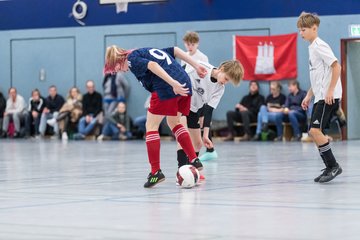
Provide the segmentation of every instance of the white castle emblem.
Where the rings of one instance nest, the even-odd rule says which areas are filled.
[[[255,68],[255,74],[272,74],[276,73],[276,71],[274,67],[274,47],[271,41],[268,46],[267,42],[263,43],[259,42]]]

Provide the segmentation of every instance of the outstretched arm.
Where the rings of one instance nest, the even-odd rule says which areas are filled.
[[[192,66],[197,72],[200,78],[204,78],[207,73],[207,70],[199,64],[191,57],[178,47],[174,47],[174,53],[175,57],[176,57],[186,62]]]

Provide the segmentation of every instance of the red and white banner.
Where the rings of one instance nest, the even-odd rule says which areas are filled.
[[[292,34],[269,36],[234,36],[234,57],[240,61],[244,67],[245,71],[244,80],[274,80],[293,79],[297,77],[297,33],[292,33]]]

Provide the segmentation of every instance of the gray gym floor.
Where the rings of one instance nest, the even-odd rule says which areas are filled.
[[[162,168],[167,180],[152,189],[143,189],[149,169],[144,141],[114,142],[106,142],[98,143],[94,141],[61,143],[60,141],[18,140],[0,140],[0,238],[5,240],[20,239],[48,240],[57,239],[221,239],[263,239],[267,240],[334,239],[359,239],[360,223],[360,180],[359,141],[339,142],[333,143],[334,152],[344,170],[343,174],[328,184],[315,184],[312,179],[319,174],[323,166],[314,145],[310,143],[216,143],[219,159],[205,164],[206,181],[196,188],[190,189],[181,189],[175,185],[176,162],[175,142],[162,141]]]

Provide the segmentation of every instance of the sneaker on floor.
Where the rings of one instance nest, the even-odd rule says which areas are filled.
[[[53,118],[48,120],[47,119],[47,124],[53,127],[55,126],[56,120],[57,119]]]
[[[330,169],[325,168],[321,170],[322,172],[319,176],[314,179],[314,182],[319,182],[319,181],[321,178],[322,177],[328,174],[326,173],[331,169],[329,168]]]
[[[148,179],[146,183],[144,184],[144,188],[151,188],[158,184],[159,183],[165,180],[165,177],[160,168],[155,174],[149,173],[148,177],[146,178]]]
[[[206,161],[213,160],[218,158],[218,155],[215,149],[213,152],[206,152],[202,154],[199,158],[200,161]]]
[[[255,134],[251,140],[252,141],[261,141],[261,135],[259,134]]]
[[[283,141],[283,136],[279,136],[273,139],[275,140],[272,141],[279,142]]]
[[[193,166],[196,168],[198,169],[196,170],[200,170],[199,171],[203,169],[203,166],[200,160],[198,159],[200,158],[197,158],[192,162],[189,164]]]
[[[63,132],[62,135],[62,139],[63,141],[67,141],[68,140],[68,136],[67,132]]]
[[[74,133],[74,140],[84,140],[85,139],[85,135],[84,135],[80,133],[76,133],[75,135]]]
[[[251,137],[247,134],[245,134],[239,138],[239,141],[247,141],[251,140]]]
[[[97,137],[97,141],[103,141],[104,139],[104,135],[102,134]]]
[[[326,174],[319,179],[319,183],[323,183],[328,182],[334,179],[334,178],[342,173],[342,169],[339,164],[335,167],[330,168],[327,172],[326,170]]]

